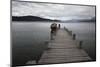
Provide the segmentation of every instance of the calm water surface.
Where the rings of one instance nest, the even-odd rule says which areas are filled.
[[[45,42],[50,40],[50,26],[52,22],[51,23],[47,22],[13,22],[12,25],[12,49],[13,47],[12,51],[13,63],[15,65],[24,65],[27,61],[34,60],[39,60],[43,52],[46,47],[46,46]],[[95,55],[96,51],[95,53],[96,46],[95,43],[95,23],[85,23],[81,22],[83,23],[60,23],[62,28],[64,27],[64,26],[70,30],[72,30],[72,32],[76,34],[76,38],[77,40],[81,40],[83,41],[82,48],[88,53],[90,57],[94,60],[96,59],[95,57],[96,53]]]

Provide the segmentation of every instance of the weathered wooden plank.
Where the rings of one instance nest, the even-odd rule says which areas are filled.
[[[68,58],[70,57],[66,58],[53,58],[47,59],[49,58],[45,59],[42,59],[42,62],[40,59],[39,64],[43,64],[54,63],[63,63],[76,62],[85,61],[89,61],[91,59],[89,57],[85,57],[81,56],[83,57],[72,57]]]
[[[50,48],[72,48],[73,47],[74,48],[75,47],[76,49],[77,45],[72,45],[74,44],[78,44],[78,42],[72,43],[74,42],[71,42],[67,41],[70,43],[64,42],[62,42],[58,43],[60,42],[54,43],[49,43],[48,46]]]
[[[79,56],[77,57],[82,56],[89,56],[82,50],[80,50],[80,51],[76,49],[52,49],[48,51],[45,51],[44,56],[42,56],[42,58],[51,57],[64,56],[66,57],[64,58],[71,57],[76,56],[74,57]],[[74,50],[74,51],[73,52],[73,50]]]

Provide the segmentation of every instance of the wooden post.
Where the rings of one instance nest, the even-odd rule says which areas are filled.
[[[76,38],[76,34],[73,34],[73,40],[77,39]]]
[[[81,50],[82,47],[82,43],[84,42],[80,41],[79,43],[79,47]]]

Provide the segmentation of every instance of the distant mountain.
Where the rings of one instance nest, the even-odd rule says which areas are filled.
[[[93,17],[90,19],[79,20],[77,21],[84,22],[96,22],[96,17]]]
[[[53,20],[45,18],[43,18],[35,16],[12,16],[12,21],[56,21],[58,20]]]

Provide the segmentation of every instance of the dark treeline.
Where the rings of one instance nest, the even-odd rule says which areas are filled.
[[[61,22],[61,20],[56,20],[55,18],[55,20],[44,18],[39,17],[35,16],[12,16],[12,21],[54,21]],[[80,22],[96,22],[96,17],[94,17],[90,19],[78,20],[79,19],[75,20],[68,20],[65,22],[77,22],[75,21]]]
[[[12,16],[12,21],[60,21],[58,20],[53,20],[45,18],[43,18],[35,16]]]

